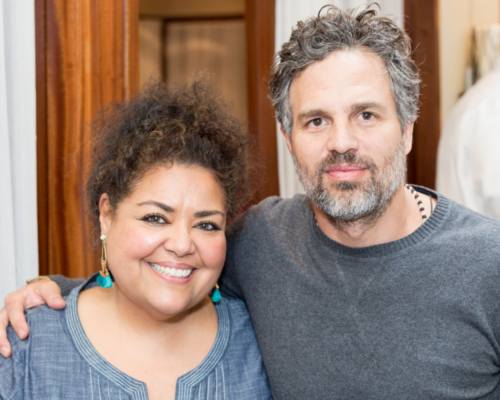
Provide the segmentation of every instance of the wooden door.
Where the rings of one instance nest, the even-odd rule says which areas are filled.
[[[91,244],[94,240],[87,215],[84,184],[89,162],[89,140],[90,124],[101,110],[113,101],[121,101],[133,95],[138,89],[138,0],[35,0],[36,14],[37,153],[38,173],[38,214],[40,261],[40,274],[63,274],[70,277],[85,277],[99,269],[99,254]]]
[[[435,189],[435,185],[437,161],[437,155],[440,133],[440,93],[439,70],[439,45],[438,0],[405,0],[404,4],[405,10],[405,27],[407,32],[412,40],[413,56],[420,70],[422,80],[420,102],[421,103],[419,117],[415,125],[414,134],[413,148],[408,157],[408,182]]]
[[[246,0],[246,6],[245,15],[247,35],[247,45],[248,101],[249,111],[248,115],[250,132],[253,138],[254,152],[262,167],[260,173],[254,202],[258,202],[269,196],[279,195],[276,123],[274,109],[268,97],[268,82],[275,52],[275,36],[275,0]]]

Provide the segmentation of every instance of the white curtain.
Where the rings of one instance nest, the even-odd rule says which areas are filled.
[[[35,86],[35,49],[34,0],[0,0],[0,221],[0,308],[6,294],[23,286],[25,280],[38,275],[37,199],[36,182],[36,109]]]
[[[347,9],[372,3],[372,1],[352,0],[331,0],[327,2],[324,0],[276,0],[276,19],[275,40],[276,52],[280,49],[283,43],[289,40],[292,29],[298,21],[317,15],[320,9],[326,4],[332,4],[343,9]],[[280,195],[282,197],[288,198],[297,193],[304,193],[295,173],[292,159],[289,153],[281,134],[277,129],[278,143],[278,163],[279,173]],[[401,28],[404,24],[403,11],[403,0],[376,0],[381,7],[381,14],[391,16]]]
[[[494,69],[495,64],[500,57],[500,24],[483,24],[474,27],[474,41],[473,58],[477,68],[475,79],[476,81],[480,79],[489,72]]]

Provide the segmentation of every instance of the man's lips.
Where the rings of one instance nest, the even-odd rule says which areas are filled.
[[[341,181],[351,181],[359,179],[366,173],[367,169],[359,166],[351,165],[341,165],[339,166],[334,166],[330,167],[325,170],[325,174],[331,179]]]

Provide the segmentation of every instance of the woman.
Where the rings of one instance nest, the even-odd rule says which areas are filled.
[[[102,118],[94,146],[93,165],[87,186],[91,210],[102,246],[102,270],[70,293],[62,312],[39,306],[26,312],[31,335],[21,342],[10,327],[8,335],[12,345],[12,356],[6,359],[0,356],[0,399],[40,399],[44,398],[99,399],[265,399],[271,397],[264,368],[246,308],[240,300],[220,296],[216,285],[225,259],[226,242],[224,232],[227,220],[248,198],[248,137],[208,85],[198,81],[189,89],[170,90],[160,84],[150,86],[143,96],[128,103],[116,106]]]

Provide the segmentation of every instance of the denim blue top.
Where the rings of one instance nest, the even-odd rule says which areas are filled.
[[[8,337],[12,345],[12,356],[7,359],[0,357],[0,399],[86,399],[148,399],[146,384],[123,373],[104,359],[91,344],[84,331],[77,312],[77,301],[80,291],[95,286],[95,274],[83,284],[74,289],[67,298],[67,307],[60,311],[43,306],[25,311],[31,334],[22,342],[9,325]],[[245,305],[241,300],[224,296],[216,306],[218,317],[218,332],[212,348],[206,358],[193,370],[177,379],[176,399],[244,400],[271,399],[270,389],[250,319]]]

